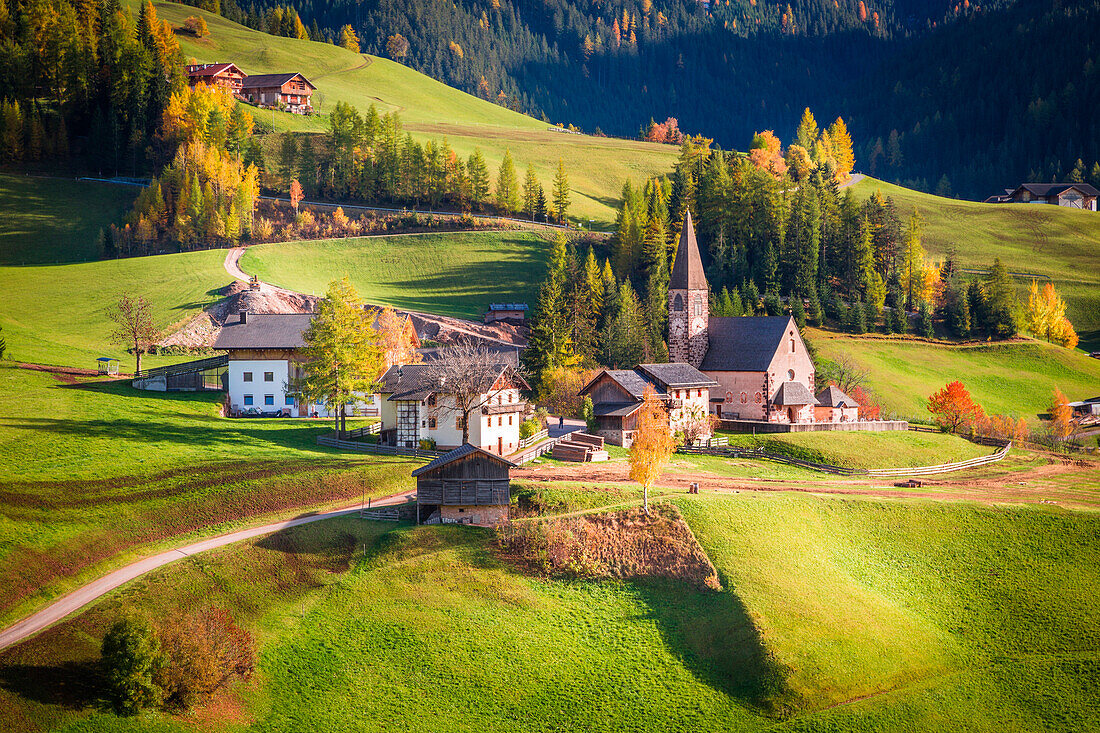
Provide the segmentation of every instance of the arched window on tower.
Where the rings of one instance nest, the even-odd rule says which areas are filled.
[[[702,316],[702,301],[700,297],[696,297],[694,301],[694,316]]]
[[[673,310],[679,312],[684,310],[684,304],[682,296],[679,294],[677,294],[674,299],[673,304]]]

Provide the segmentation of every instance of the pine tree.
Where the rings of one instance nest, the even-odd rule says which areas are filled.
[[[569,267],[567,249],[564,239],[558,239],[551,252],[548,274],[540,289],[538,301],[534,315],[528,347],[523,353],[524,365],[533,376],[537,386],[548,371],[560,367],[572,367],[577,361],[571,336],[572,326],[570,319],[568,271]]]
[[[524,211],[533,222],[538,208],[539,190],[540,187],[533,164],[529,164],[526,174],[523,190]]]
[[[602,355],[605,364],[613,368],[632,368],[643,361],[644,353],[644,337],[646,332],[644,318],[635,293],[628,278],[619,286],[619,296],[617,312],[601,335]]]
[[[807,150],[812,150],[817,139],[819,130],[817,122],[808,106],[803,113],[795,135],[795,142],[803,148]]]
[[[489,197],[490,189],[490,184],[488,168],[479,148],[475,148],[474,152],[470,155],[467,165],[470,182],[470,195],[472,203],[479,209],[483,209]]]
[[[506,150],[504,157],[498,171],[495,194],[495,202],[498,209],[501,213],[516,212],[520,210],[519,188],[513,160],[510,151]]]
[[[558,165],[553,184],[552,198],[556,216],[559,223],[565,223],[565,216],[570,203],[570,193],[568,177],[564,169],[563,161],[559,158]]]

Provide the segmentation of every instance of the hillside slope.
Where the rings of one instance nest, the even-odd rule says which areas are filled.
[[[267,111],[255,112],[261,123],[281,130],[324,131],[327,127],[325,113],[342,100],[364,111],[373,102],[381,112],[399,111],[407,131],[422,139],[446,137],[453,149],[463,158],[480,146],[493,174],[508,149],[521,173],[532,163],[547,190],[559,159],[563,160],[574,196],[569,214],[578,222],[607,225],[614,220],[617,195],[625,178],[641,179],[668,171],[678,152],[677,147],[550,131],[548,124],[461,92],[400,64],[374,56],[356,54],[328,44],[279,37],[256,31],[192,7],[168,3],[156,3],[158,15],[178,27],[188,15],[202,14],[208,24],[211,34],[199,40],[183,33],[177,36],[184,54],[201,62],[232,61],[249,74],[298,70],[319,87],[314,99],[319,115],[309,118]]]

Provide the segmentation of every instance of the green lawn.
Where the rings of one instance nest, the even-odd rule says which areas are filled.
[[[848,337],[811,330],[808,334],[823,357],[831,360],[845,354],[870,371],[868,383],[890,413],[927,422],[932,417],[927,411],[928,396],[949,382],[960,379],[986,412],[1025,418],[1035,426],[1038,422],[1037,415],[1045,412],[1053,389],[1058,386],[1072,401],[1095,396],[1100,392],[1100,361],[1069,350],[1033,341],[962,346],[940,345],[917,341]]]
[[[479,319],[490,302],[526,302],[534,306],[551,247],[548,241],[529,231],[491,232],[382,236],[253,246],[247,250],[241,261],[242,270],[267,282],[300,291],[323,294],[331,280],[347,274],[365,301],[438,314]]]
[[[211,33],[200,40],[183,34],[177,35],[185,55],[201,62],[233,61],[248,74],[293,70],[300,71],[319,87],[313,98],[319,114],[309,118],[268,111],[256,111],[256,117],[269,128],[323,132],[327,127],[327,113],[339,101],[349,102],[364,112],[373,102],[381,112],[398,111],[408,131],[421,140],[447,138],[454,150],[465,157],[479,146],[493,172],[509,149],[520,172],[533,163],[548,191],[559,159],[563,160],[569,175],[573,198],[570,214],[574,220],[585,223],[591,218],[604,227],[614,223],[618,197],[624,178],[641,179],[669,172],[678,152],[677,147],[548,131],[548,124],[457,90],[391,60],[353,53],[328,44],[272,36],[237,25],[193,7],[157,2],[158,15],[178,27],[188,15],[203,15]]]
[[[0,265],[50,264],[99,259],[97,241],[98,233],[112,223],[118,224],[133,205],[137,189],[124,186],[0,173]]]
[[[232,420],[219,417],[221,393],[142,393],[121,382],[62,383],[49,374],[0,366],[0,500],[0,621],[10,620],[126,559],[197,534],[206,534],[268,516],[292,514],[296,508],[326,506],[399,491],[410,486],[409,473],[419,462],[341,454],[316,446],[316,436],[329,429],[327,423],[304,420]]]
[[[1047,205],[1012,204],[985,204],[933,196],[872,179],[866,179],[854,185],[852,190],[862,199],[877,190],[893,198],[904,221],[913,208],[919,209],[925,219],[924,244],[930,254],[940,258],[953,249],[961,267],[988,269],[995,257],[1000,257],[1011,272],[1050,276],[1067,303],[1067,314],[1079,333],[1083,347],[1100,348],[1100,214]],[[1021,293],[1029,278],[1020,277]]]
[[[152,304],[156,324],[169,332],[205,307],[221,298],[219,291],[231,280],[223,268],[224,250],[197,252],[50,266],[0,266],[0,321],[7,344],[7,358],[30,362],[93,368],[97,356],[113,356],[122,359],[122,372],[133,372],[134,358],[109,340],[113,325],[105,315],[122,295],[143,296]],[[185,356],[146,358],[144,366],[186,360]]]
[[[316,730],[550,731],[555,730],[754,730],[1089,731],[1100,725],[1100,652],[1095,645],[1100,577],[1094,561],[1100,518],[1091,514],[909,501],[823,498],[804,495],[745,494],[734,497],[683,496],[675,500],[721,575],[723,591],[702,591],[673,582],[612,582],[549,580],[529,577],[495,555],[489,532],[471,528],[386,526],[349,519],[312,525],[218,551],[154,572],[87,611],[0,656],[0,727],[30,730]],[[123,609],[165,618],[198,603],[229,607],[261,640],[258,676],[185,718],[154,713],[123,721],[94,708],[94,686],[80,672],[96,662],[100,634]]]
[[[819,432],[754,435],[748,434],[729,434],[730,445],[750,448],[763,447],[766,451],[799,459],[853,468],[895,468],[925,466],[969,460],[990,453],[995,449],[977,445],[957,436],[935,433],[921,433],[912,431],[880,432]]]

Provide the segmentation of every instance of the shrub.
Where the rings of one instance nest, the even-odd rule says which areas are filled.
[[[198,38],[202,38],[208,34],[208,28],[204,19],[199,16],[188,16],[183,23],[183,29]]]
[[[435,450],[437,445],[436,440],[431,438],[421,439],[419,442],[419,446],[421,450]]]
[[[521,440],[526,439],[530,437],[541,430],[541,423],[535,418],[531,418],[522,422],[519,427],[519,436]]]
[[[133,714],[145,708],[157,705],[161,699],[161,690],[155,680],[165,665],[159,641],[151,624],[146,619],[124,618],[115,622],[104,636],[101,649],[103,668],[109,697],[113,706],[118,713],[125,715]]]
[[[207,697],[234,677],[246,677],[252,674],[255,663],[255,643],[250,633],[238,626],[228,611],[221,609],[207,609],[172,621],[160,630],[167,661],[156,676],[156,683],[162,688],[165,704],[178,709],[187,709],[203,698]]]

